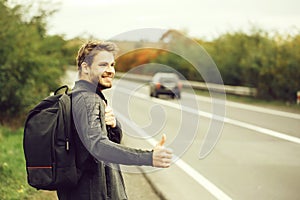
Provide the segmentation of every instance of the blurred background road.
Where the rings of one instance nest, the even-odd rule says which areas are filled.
[[[142,148],[151,148],[160,138],[163,133],[167,134],[166,147],[172,147],[181,159],[175,161],[170,169],[158,170],[154,171],[150,168],[142,168],[156,190],[166,199],[299,199],[300,168],[300,132],[300,115],[251,106],[226,101],[226,114],[220,138],[215,147],[207,157],[200,159],[199,154],[204,138],[212,122],[210,116],[212,105],[210,98],[197,96],[183,91],[181,100],[164,97],[158,99],[149,96],[149,89],[147,85],[123,80],[117,80],[112,89],[105,92],[110,98],[110,102],[125,131],[124,144],[130,146]],[[186,141],[182,138],[191,138],[192,133],[195,137],[190,141]],[[175,105],[185,105],[180,107]]]

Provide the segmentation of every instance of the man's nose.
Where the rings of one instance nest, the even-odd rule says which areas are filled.
[[[113,73],[115,73],[115,68],[113,66],[109,66],[106,68],[106,72]]]

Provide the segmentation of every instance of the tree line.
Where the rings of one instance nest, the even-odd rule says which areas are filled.
[[[300,34],[292,36],[290,35],[284,36],[277,34],[271,37],[267,32],[254,29],[250,34],[242,33],[244,32],[229,33],[222,36],[210,43],[205,43],[202,45],[206,46],[208,51],[216,63],[219,69],[225,84],[246,86],[257,88],[259,98],[270,100],[283,100],[293,102],[295,102],[296,97],[296,93],[300,88]]]
[[[279,100],[295,102],[296,98],[296,92],[300,90],[300,34],[283,36],[276,32],[272,37],[268,32],[254,28],[250,33],[240,32],[226,33],[211,41],[206,41],[198,39],[192,39],[204,48],[202,51],[194,48],[190,38],[182,37],[181,33],[175,30],[169,31],[167,35],[168,43],[162,43],[166,46],[161,49],[146,49],[133,51],[121,56],[117,65],[119,71],[127,71],[137,66],[147,63],[159,63],[168,66],[170,66],[183,75],[185,79],[199,81],[214,82],[213,77],[215,70],[211,62],[213,61],[221,75],[223,82],[227,85],[253,87],[257,89],[257,98],[268,100]],[[150,75],[158,71],[167,70],[162,68],[151,69],[147,68],[137,70]],[[195,65],[201,66],[201,74],[196,70]],[[195,62],[191,63],[185,57],[192,58]],[[177,54],[171,50],[176,49]],[[185,52],[180,53],[180,49]],[[203,56],[206,51],[207,55]],[[210,57],[212,61],[208,61]]]

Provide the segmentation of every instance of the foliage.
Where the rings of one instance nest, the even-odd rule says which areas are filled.
[[[78,49],[82,46],[81,45],[87,40],[85,40],[78,38],[72,38],[74,39],[67,40],[64,45],[62,50],[63,52],[64,58],[68,64],[72,66],[76,66],[76,58]]]
[[[135,67],[141,66],[141,65],[153,62],[153,59],[160,55],[161,53],[161,51],[157,49],[149,48],[143,48],[145,49],[140,49],[123,54],[118,57],[116,61],[116,71],[125,72],[126,72]],[[135,70],[137,74],[139,72]],[[146,74],[148,74],[147,71]]]
[[[166,49],[167,53],[166,53],[160,57],[155,59],[156,62],[161,62],[165,65],[169,66],[176,69],[185,79],[199,81],[203,81],[208,82],[217,83],[220,78],[215,75],[219,75],[219,73],[215,71],[216,69],[215,65],[211,58],[204,49],[196,40],[192,40],[186,37],[181,33],[180,33],[175,30],[170,30],[162,36],[161,41],[163,45],[162,49]]]
[[[233,34],[228,33],[215,40],[214,42],[213,48],[209,49],[210,53],[214,60],[216,62],[225,83],[229,85],[240,85],[253,87],[257,87],[258,82],[258,78],[259,72],[264,65],[268,65],[269,57],[273,50],[273,42],[264,36],[259,32],[249,35],[242,33],[238,32]]]
[[[300,90],[300,35],[295,37],[291,37],[284,41],[280,38],[277,42],[275,47],[275,54],[274,59],[271,63],[273,64],[268,67],[265,67],[261,72],[259,77],[260,79],[258,87],[260,96],[266,99],[282,99],[290,101],[294,101],[296,98],[296,92]],[[267,88],[264,90],[262,89]]]
[[[172,68],[177,71],[177,72],[179,76],[184,78],[184,80],[187,76],[189,80],[192,80],[203,81],[202,77],[196,72],[196,70],[190,62],[189,62],[180,55],[177,54],[169,51],[165,51],[154,59],[153,61],[160,64],[171,67]],[[158,69],[154,72],[159,72],[157,71],[164,72],[170,72],[170,69],[169,69],[165,67],[163,68]]]
[[[180,56],[169,53],[158,57],[154,61],[170,66],[183,74],[188,79],[209,82],[214,82],[219,79],[215,76],[219,73],[213,70],[216,69],[209,59],[211,57],[216,64],[225,85],[256,87],[258,92],[257,97],[262,99],[271,100],[283,100],[291,102],[295,102],[296,96],[296,92],[300,90],[300,35],[290,36],[284,37],[277,33],[272,37],[264,31],[254,27],[250,33],[239,32],[223,34],[218,38],[210,42],[208,42],[196,39],[197,43],[205,49],[197,48],[192,48],[196,46],[191,39],[187,39],[178,32],[173,30],[168,31],[163,37],[168,39],[167,49],[174,49],[174,52],[179,52]],[[186,59],[192,63],[184,63],[179,60]],[[202,78],[196,76],[200,71]],[[207,50],[209,55],[205,54]]]
[[[270,100],[285,100],[293,102],[297,98],[295,97],[297,90],[300,90],[300,50],[300,35],[284,38],[278,34],[274,37],[270,37],[267,33],[261,30],[254,29],[252,33],[248,34],[239,32],[235,33],[228,33],[213,41],[213,46],[209,46],[207,49],[214,60],[217,64],[225,84],[232,85],[253,87],[257,88],[259,98]]]
[[[154,49],[141,48],[135,51],[125,54],[118,58],[117,67],[117,71],[121,71],[126,72],[138,66],[149,63],[156,63],[161,65],[155,69],[152,64],[150,68],[138,68],[134,73],[142,73],[151,75],[158,71],[169,70],[161,66],[167,66],[172,68],[189,80],[202,81],[216,83],[222,83],[217,81],[221,79],[217,76],[220,72],[224,84],[228,85],[252,87],[257,88],[258,93],[257,97],[262,99],[271,100],[283,100],[291,102],[295,102],[296,96],[296,92],[300,90],[300,35],[290,36],[284,37],[277,33],[272,37],[266,32],[254,27],[250,33],[238,32],[224,34],[214,40],[209,42],[197,39],[193,40],[187,38],[179,32],[175,30],[170,30],[165,33],[161,39],[160,48]]]
[[[47,95],[58,86],[60,76],[63,74],[64,68],[63,66],[67,64],[64,53],[64,49],[65,42],[63,38],[59,36],[46,36],[45,19],[51,12],[41,10],[37,15],[25,20],[22,14],[25,8],[19,5],[12,8],[8,6],[4,0],[0,0],[0,44],[1,42],[0,51],[1,56],[0,61],[0,86],[1,90],[0,105],[1,112],[0,117],[0,122],[6,119],[11,119],[24,113],[28,108]]]

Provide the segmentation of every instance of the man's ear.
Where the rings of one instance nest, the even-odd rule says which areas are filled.
[[[87,74],[89,74],[89,67],[86,62],[83,62],[81,65],[82,73]]]

